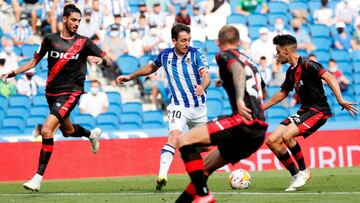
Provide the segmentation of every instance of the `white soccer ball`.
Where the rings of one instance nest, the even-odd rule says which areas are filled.
[[[251,177],[249,173],[246,170],[242,169],[236,169],[230,173],[229,179],[229,183],[231,187],[231,188],[236,189],[245,189],[249,187],[251,183]]]

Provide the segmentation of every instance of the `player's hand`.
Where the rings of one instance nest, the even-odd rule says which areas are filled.
[[[196,96],[200,96],[204,94],[205,90],[204,89],[201,85],[196,84],[194,85],[195,89],[195,94]]]
[[[251,120],[252,120],[252,114],[251,116],[252,110],[248,108],[247,108],[243,100],[242,101],[238,101],[237,104],[238,112],[241,117],[248,121]]]
[[[223,85],[223,81],[221,79],[217,78],[217,80],[216,78],[214,82],[216,87],[221,87]]]
[[[93,56],[88,56],[87,59],[90,63],[94,63],[98,65],[102,64],[103,60],[101,57]]]
[[[345,109],[354,117],[359,112],[358,108],[354,106],[355,104],[356,106],[357,102],[351,102],[344,100],[340,101],[339,100],[339,104],[342,106],[342,110]]]
[[[125,84],[123,83],[127,82],[131,80],[130,76],[126,75],[121,75],[116,78],[116,82],[119,84]]]

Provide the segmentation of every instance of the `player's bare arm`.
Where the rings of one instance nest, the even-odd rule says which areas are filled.
[[[195,87],[195,94],[196,96],[200,96],[204,94],[205,90],[210,86],[211,79],[207,70],[203,68],[203,69],[200,70],[200,74],[202,79],[202,81],[200,85],[196,84],[194,85]]]
[[[11,71],[11,72],[0,75],[0,79],[4,79],[9,78],[16,76],[16,75],[27,71],[33,68],[37,65],[39,61],[35,58],[32,59],[28,62],[24,64],[24,65],[20,67],[16,70]]]
[[[268,100],[264,105],[264,110],[265,110],[276,104],[280,102],[288,96],[288,92],[282,89],[279,91]]]
[[[104,58],[95,56],[88,56],[87,60],[92,63],[94,63],[98,65],[102,65],[101,64],[105,66],[106,67],[110,68],[111,66],[111,61],[109,56],[105,56]]]
[[[331,73],[327,72],[326,72],[321,76],[323,80],[324,79],[333,92],[339,104],[344,108],[353,116],[358,113],[359,110],[354,105],[358,103],[354,102],[352,102],[344,100],[342,97],[339,85],[336,79]]]
[[[236,101],[239,115],[241,116],[247,120],[251,120],[252,118],[251,113],[251,109],[247,108],[245,104],[244,99],[246,84],[246,76],[244,67],[238,62],[235,62],[231,64],[230,70],[232,73],[236,96]]]
[[[140,69],[129,75],[121,75],[115,79],[118,84],[124,84],[124,83],[136,78],[140,76],[145,76],[155,72],[160,68],[156,66],[155,65],[151,63],[144,66]]]

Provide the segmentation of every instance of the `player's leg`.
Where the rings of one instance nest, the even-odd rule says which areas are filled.
[[[92,130],[89,130],[77,124],[72,124],[72,123],[69,117],[66,117],[61,123],[60,129],[64,137],[84,137],[88,138],[92,146],[92,153],[96,154],[99,149],[100,145],[99,139],[101,134],[101,130],[100,128],[96,128]]]
[[[207,180],[210,175],[216,170],[228,163],[226,160],[224,160],[220,154],[219,150],[216,148],[204,157],[204,172],[206,180]],[[183,192],[176,201],[178,203],[191,203],[196,195],[196,192],[194,184],[192,182],[188,184],[188,185]]]
[[[167,183],[167,177],[169,169],[173,160],[174,154],[177,147],[178,149],[178,138],[181,134],[182,130],[185,128],[186,124],[186,112],[178,107],[173,105],[168,107],[169,113],[168,115],[169,119],[169,131],[168,140],[166,144],[162,147],[161,151],[160,160],[159,173],[158,177],[156,181],[156,190],[161,190]]]
[[[44,173],[53,151],[54,139],[53,141],[54,133],[59,126],[59,122],[58,118],[51,114],[50,114],[45,121],[45,122],[42,127],[41,131],[42,139],[42,146],[40,151],[39,162],[37,172],[34,177],[23,185],[25,189],[28,189],[34,191],[39,191]]]
[[[179,137],[178,143],[180,148],[180,152],[185,165],[186,170],[191,178],[191,181],[194,185],[197,196],[202,197],[209,197],[209,191],[207,187],[206,181],[207,179],[204,173],[204,166],[202,158],[200,154],[196,149],[195,145],[210,145],[211,143],[210,137],[207,126],[200,126],[192,129],[187,133]]]

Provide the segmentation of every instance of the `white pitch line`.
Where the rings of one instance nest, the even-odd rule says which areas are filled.
[[[178,195],[181,193],[179,192],[167,192],[161,193],[163,192],[127,192],[121,193],[123,192],[115,193],[40,193],[42,192],[38,193],[32,192],[34,193],[24,193],[16,194],[6,193],[0,194],[0,196],[26,196],[30,195],[49,196],[104,196],[109,195],[116,196],[137,195]],[[302,195],[360,195],[360,192],[290,192],[286,193],[282,192],[276,193],[269,193],[263,192],[265,193],[257,192],[212,192],[212,194],[217,195],[287,195],[291,196]]]

